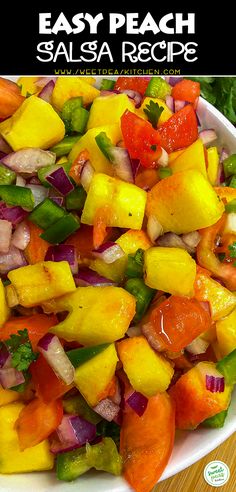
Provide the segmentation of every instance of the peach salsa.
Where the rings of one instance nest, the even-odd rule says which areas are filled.
[[[193,430],[201,426],[218,428],[224,425],[236,376],[236,157],[217,145],[215,129],[202,129],[197,114],[200,83],[189,79],[171,78],[119,77],[116,81],[104,79],[95,87],[95,79],[87,77],[21,77],[16,83],[1,77],[0,82],[0,357],[0,415],[2,426],[0,437],[0,473],[6,474],[55,469],[58,480],[71,481],[93,468],[124,477],[136,492],[150,492],[166,467],[173,448],[175,429]]]

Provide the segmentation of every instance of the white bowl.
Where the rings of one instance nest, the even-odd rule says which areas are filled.
[[[95,492],[99,491],[106,492],[128,492],[132,490],[123,479],[119,477],[114,477],[104,473],[95,472],[87,473],[73,483],[58,482],[55,473],[50,472],[10,475],[0,475],[0,492],[30,492],[34,490],[38,492],[68,492]],[[170,460],[160,480],[164,480],[174,475],[198,461],[218,446],[236,431],[236,391],[234,391],[230,408],[224,427],[221,429],[201,429],[193,431],[185,431],[177,432],[174,449]],[[211,104],[200,98],[198,113],[203,127],[208,128],[214,128],[219,136],[219,145],[224,146],[231,152],[236,153],[236,130],[232,124],[216,109]],[[17,77],[8,77],[15,81]]]

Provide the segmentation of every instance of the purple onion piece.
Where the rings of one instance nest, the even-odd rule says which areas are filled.
[[[56,203],[57,205],[62,206],[64,201],[63,197],[61,196],[50,196],[50,199]]]
[[[179,82],[183,80],[183,77],[179,76],[173,77],[175,76],[168,76],[170,77],[165,77],[166,82],[173,87]]]
[[[120,93],[126,94],[129,98],[130,99],[134,102],[135,108],[139,108],[141,106],[142,100],[142,96],[139,92],[132,90],[127,89],[125,90],[121,90]]]
[[[3,344],[2,343],[0,350],[0,369],[7,368],[11,367],[10,366],[11,359],[11,355],[8,350],[6,346]]]
[[[91,286],[113,286],[117,285],[115,282],[110,279],[107,278],[100,275],[96,272],[86,267],[82,268],[80,268],[78,274],[74,275],[74,279],[76,284],[76,286],[84,286],[82,287]]]
[[[56,431],[58,440],[53,443],[51,447],[51,452],[58,453],[67,451],[75,449],[81,447],[88,442],[92,442],[96,436],[96,426],[84,419],[78,416],[68,415],[64,415],[61,423]]]
[[[127,149],[121,147],[113,146],[110,150],[111,160],[116,176],[123,180],[127,182],[134,183],[134,180],[135,176],[133,172],[133,169],[130,157],[128,152]]]
[[[52,80],[50,80],[43,88],[38,95],[38,97],[49,103],[51,102],[51,99],[54,87],[55,87],[55,82]]]
[[[28,214],[28,212],[27,212],[20,207],[18,206],[8,207],[5,203],[1,202],[0,203],[0,219],[6,220],[12,223],[13,226],[15,226],[19,223],[25,219]]]
[[[166,104],[169,109],[173,112],[174,112],[174,100],[172,96],[171,95],[167,95],[166,98]]]
[[[33,174],[39,169],[46,166],[55,164],[56,158],[56,154],[50,151],[46,151],[39,148],[32,148],[28,147],[11,153],[5,156],[2,161],[5,165],[14,171],[20,173],[29,174]]]
[[[0,138],[0,153],[4,154],[4,156],[7,154],[11,153],[12,151],[11,147],[9,145],[4,139],[1,135]]]
[[[120,410],[120,407],[109,398],[106,398],[102,400],[92,409],[97,413],[98,413],[101,417],[110,422],[115,419],[118,415]]]
[[[46,180],[60,193],[64,196],[65,196],[69,193],[74,189],[74,187],[67,175],[63,167],[61,166],[46,177]]]
[[[229,155],[228,151],[224,148],[222,148],[220,155],[220,162],[222,163],[225,159],[229,157]]]
[[[5,389],[11,388],[25,382],[25,380],[24,376],[22,372],[15,369],[16,368],[9,367],[11,368],[4,368],[0,369],[0,382],[1,386]]]
[[[73,382],[74,378],[74,368],[66,354],[62,345],[58,337],[49,333],[48,333],[39,341],[38,345],[38,349],[58,377],[63,380],[65,384],[69,385]]]
[[[224,392],[225,385],[225,381],[223,375],[222,377],[218,377],[210,375],[206,375],[206,389],[214,393],[215,392]]]
[[[134,181],[135,180],[140,164],[140,160],[138,159],[131,159],[131,164],[133,176]]]
[[[215,131],[216,130],[210,129],[206,129],[208,130],[201,130],[199,133],[199,137],[205,145],[210,143],[216,140],[217,139],[217,135]]]
[[[9,250],[8,253],[0,255],[0,273],[3,274],[7,273],[10,271],[21,267],[27,265],[26,259],[21,251],[15,247],[16,246],[11,245]]]
[[[141,417],[145,411],[148,403],[148,399],[143,395],[139,392],[134,391],[128,398],[126,401],[129,406],[136,412],[139,417]]]
[[[78,264],[75,246],[71,245],[61,244],[54,246],[50,246],[47,251],[45,257],[45,261],[56,261],[54,262],[66,261],[69,263],[72,273],[75,274],[78,272]]]
[[[187,105],[189,105],[189,102],[180,100],[174,100],[174,107],[175,113],[179,111],[185,107]]]
[[[95,250],[92,251],[93,255],[97,258],[102,259],[105,263],[110,264],[114,262],[124,256],[125,254],[121,247],[116,243],[109,241],[108,241]]]

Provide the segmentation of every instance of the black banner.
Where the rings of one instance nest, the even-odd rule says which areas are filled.
[[[81,9],[81,4],[73,1],[73,7],[62,6],[58,9],[39,4],[25,7],[20,3],[7,7],[2,11],[0,36],[1,46],[0,75],[104,75],[208,75],[235,75],[236,69],[233,34],[235,29],[234,13],[225,8],[218,11],[216,2],[210,11],[191,3],[188,8],[182,8],[179,4],[174,8],[166,2],[165,8],[158,5],[140,9],[134,7],[125,9],[111,5],[111,8],[87,8]]]

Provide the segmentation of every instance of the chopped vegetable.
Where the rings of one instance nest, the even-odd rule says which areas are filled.
[[[227,383],[231,385],[236,383],[236,349],[235,349],[217,363],[216,366],[219,372],[221,372],[224,376]]]
[[[13,184],[16,180],[16,173],[1,163],[0,164],[0,185],[9,185]]]
[[[145,96],[156,97],[163,99],[165,99],[166,96],[171,93],[171,88],[170,86],[163,78],[159,77],[152,77],[148,84],[147,88],[145,92]]]
[[[29,216],[29,220],[39,227],[43,229],[49,228],[66,214],[66,210],[57,205],[52,199],[47,198],[34,209]]]
[[[69,153],[72,149],[75,143],[78,142],[81,137],[80,135],[77,135],[73,136],[68,136],[63,138],[65,139],[62,140],[49,150],[54,153],[55,153],[57,157],[65,156],[69,154]]]
[[[209,418],[202,422],[202,424],[204,427],[215,428],[221,428],[224,426],[225,420],[227,416],[228,410],[224,410],[220,412],[212,417]]]
[[[22,186],[6,185],[0,185],[0,197],[7,205],[14,206],[19,206],[29,211],[33,209],[34,207],[34,200],[32,192],[29,188],[21,187]]]
[[[78,211],[82,210],[87,196],[86,192],[82,186],[78,186],[68,194],[67,193],[66,200],[66,209],[69,210],[78,210]]]
[[[63,242],[68,237],[80,228],[80,221],[76,216],[71,213],[68,214],[64,214],[60,219],[55,222],[40,235],[41,238],[48,242],[52,244],[57,244]]]
[[[151,302],[155,294],[155,290],[147,286],[141,278],[130,278],[125,284],[124,288],[131,294],[133,295],[136,300],[136,313],[134,317],[134,322],[139,322],[147,310],[149,305]]]

